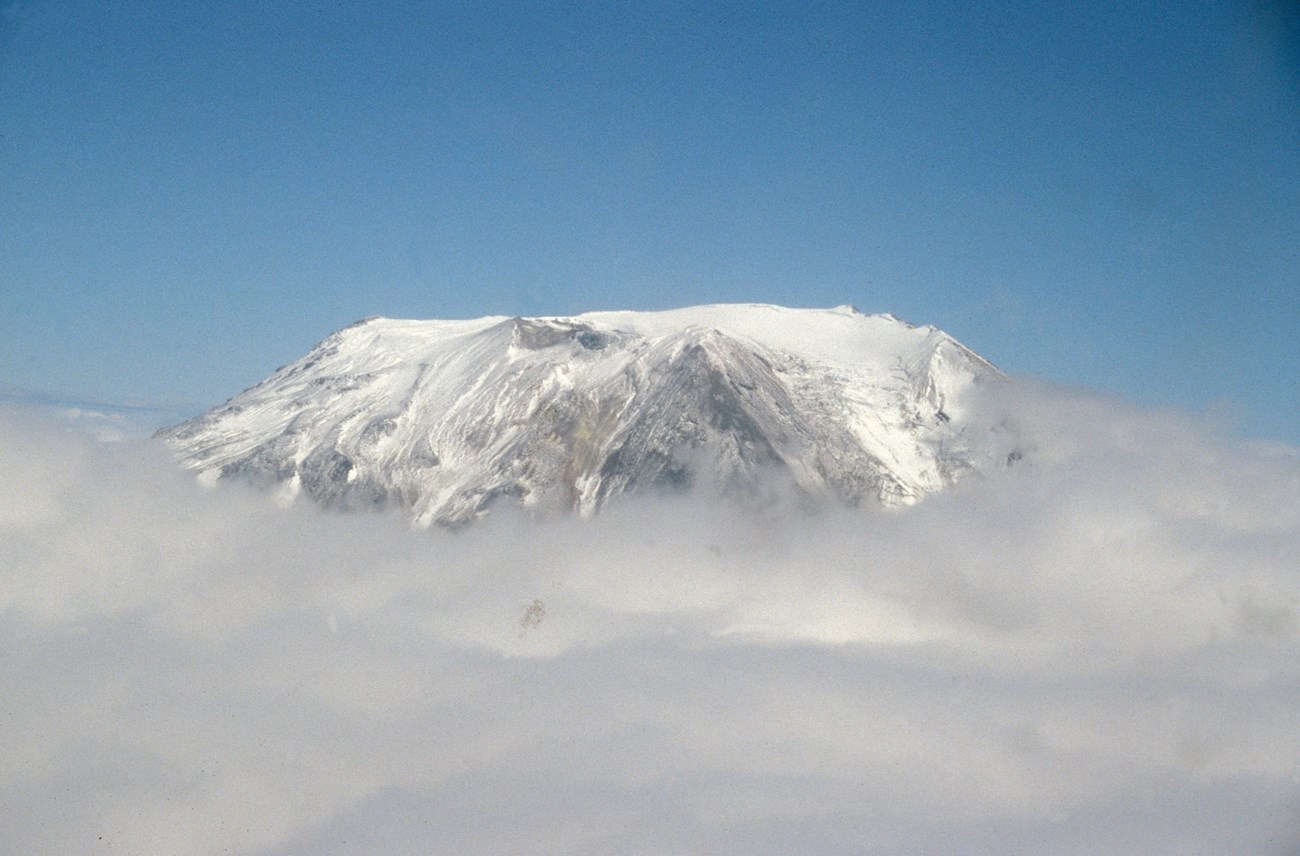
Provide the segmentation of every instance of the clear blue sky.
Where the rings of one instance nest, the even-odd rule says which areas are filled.
[[[1248,435],[1300,442],[1300,25],[1289,0],[1149,2],[562,3],[18,2],[0,6],[0,386],[114,402],[205,407],[222,401],[360,316],[461,317],[752,301],[816,307],[847,303],[942,327],[1007,370],[1223,416]]]

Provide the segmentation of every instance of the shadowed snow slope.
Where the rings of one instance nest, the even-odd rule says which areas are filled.
[[[758,497],[774,483],[790,483],[807,496],[907,505],[968,473],[1006,460],[1005,439],[967,417],[970,392],[1001,376],[996,369],[937,329],[914,327],[886,315],[865,315],[853,309],[801,310],[765,305],[716,305],[653,313],[603,312],[564,318],[488,318],[466,321],[365,320],[328,337],[302,359],[207,414],[160,433],[185,463],[209,479],[243,477],[339,507],[399,506],[421,523],[455,524],[475,518],[504,497],[541,512],[576,510],[586,516],[624,493],[677,489],[692,484],[729,496]]]

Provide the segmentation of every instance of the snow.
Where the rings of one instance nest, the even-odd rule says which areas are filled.
[[[458,523],[482,514],[499,497],[512,496],[533,507],[592,513],[611,497],[647,484],[704,483],[725,491],[777,466],[810,494],[894,504],[912,502],[999,456],[972,443],[958,399],[999,374],[993,367],[934,327],[914,327],[887,315],[864,315],[853,308],[795,309],[759,304],[699,306],[659,312],[594,312],[574,316],[530,319],[495,316],[470,320],[365,319],[326,338],[305,357],[209,413],[162,433],[188,467],[277,483],[292,480],[325,504],[402,506],[420,522]],[[960,440],[976,454],[960,460],[943,457]],[[688,466],[681,450],[695,449]]]

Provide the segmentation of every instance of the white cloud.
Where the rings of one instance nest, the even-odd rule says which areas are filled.
[[[1018,387],[1003,402],[1030,454],[1003,476],[975,481],[900,513],[741,511],[703,502],[625,504],[596,520],[535,523],[505,515],[459,534],[408,531],[396,519],[285,508],[245,489],[202,489],[145,442],[100,444],[23,415],[0,415],[0,799],[0,851],[158,853],[1036,853],[1295,853],[1300,836],[1300,626],[1300,457],[1294,449],[1241,446],[1188,419],[1074,394]]]

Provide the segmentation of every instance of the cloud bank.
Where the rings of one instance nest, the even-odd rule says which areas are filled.
[[[897,513],[728,508],[696,498],[624,504],[593,521],[532,521],[503,514],[461,533],[410,531],[395,517],[332,514],[233,487],[201,488],[148,442],[99,443],[27,414],[0,410],[0,848],[11,853],[249,854],[584,853],[1300,854],[1300,452],[1227,440],[1195,420],[1071,393],[1018,386],[997,403],[1029,442],[1023,463]]]

